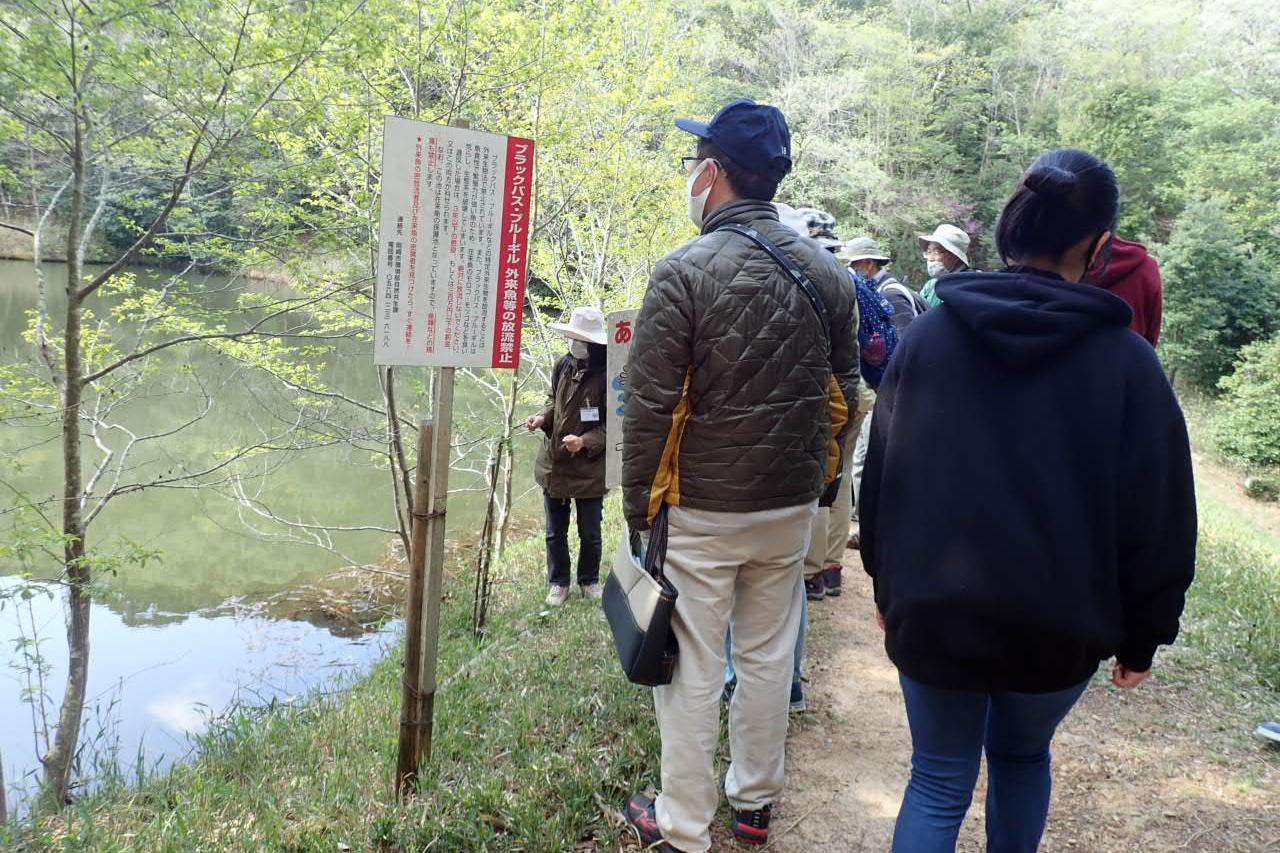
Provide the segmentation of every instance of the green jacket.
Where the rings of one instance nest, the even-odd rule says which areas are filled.
[[[544,436],[535,465],[535,482],[552,498],[580,498],[605,496],[605,465],[603,456],[606,445],[606,367],[602,364],[593,368],[567,354],[555,364],[547,407],[542,411]],[[584,448],[578,454],[571,454],[563,447],[562,440],[566,435],[581,435],[584,441]],[[584,410],[589,417],[591,408],[595,410],[597,421],[583,420]]]
[[[833,255],[780,223],[771,203],[745,199],[717,208],[704,226],[702,236],[675,250],[655,266],[639,317],[627,368],[627,399],[623,445],[623,491],[625,515],[632,529],[646,529],[662,504],[717,511],[744,512],[791,507],[816,501],[842,468],[840,440],[851,424],[850,405],[858,399],[857,303],[848,277]],[[830,338],[805,295],[785,271],[747,236],[715,229],[730,221],[750,225],[791,256],[818,288],[830,318]]]

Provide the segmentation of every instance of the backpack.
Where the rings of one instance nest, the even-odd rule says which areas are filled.
[[[854,284],[860,316],[858,330],[861,377],[873,388],[879,387],[890,358],[898,343],[898,333],[892,321],[893,313],[892,307],[870,280],[850,270],[849,274]]]
[[[913,319],[918,317],[931,306],[920,294],[913,290],[903,282],[891,278],[878,288],[882,294],[884,290],[893,289],[906,297],[913,307]]]

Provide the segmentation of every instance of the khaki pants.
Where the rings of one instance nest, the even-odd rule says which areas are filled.
[[[860,435],[859,425],[855,422],[854,428],[846,434],[843,450],[844,469],[840,488],[835,501],[830,509],[824,540],[825,566],[842,564],[849,536],[849,523],[853,506],[853,489],[851,481],[851,474],[854,464],[854,447]]]
[[[858,517],[858,508],[854,497],[860,490],[861,481],[869,438],[875,399],[875,393],[864,386],[859,401],[859,411],[862,415],[857,434],[857,438],[851,458],[852,466],[851,472],[852,488],[850,495],[851,500],[855,501],[851,518],[856,521]]]
[[[777,801],[782,793],[788,704],[803,592],[799,579],[815,507],[811,504],[784,509],[745,513],[714,512],[673,507],[669,511],[669,537],[665,571],[678,593],[673,628],[679,643],[679,658],[671,684],[653,690],[662,743],[661,772],[662,791],[655,806],[659,827],[670,844],[689,853],[702,853],[710,848],[710,829],[719,801],[715,776],[726,631],[732,623],[737,685],[729,707],[730,761],[724,792],[735,809],[755,809]]]
[[[833,516],[831,507],[817,507],[810,526],[809,543],[804,558],[803,574],[806,579],[811,578],[820,573],[825,567],[824,563],[828,550],[828,542],[829,530]]]

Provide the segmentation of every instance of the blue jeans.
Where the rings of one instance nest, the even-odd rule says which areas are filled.
[[[911,775],[897,820],[892,849],[895,853],[953,853],[962,821],[970,805],[984,747],[988,763],[986,822],[988,853],[1035,853],[1044,832],[1050,800],[1051,774],[1049,745],[1056,729],[1085,690],[1089,680],[1060,692],[1041,694],[971,692],[930,687],[899,674],[913,742]]]
[[[808,617],[807,597],[801,592],[802,611],[798,634],[795,646],[793,660],[793,685],[801,682],[805,655]],[[732,654],[732,628],[726,633],[725,648],[725,657],[726,663],[724,681],[726,685],[733,685],[736,680]]]

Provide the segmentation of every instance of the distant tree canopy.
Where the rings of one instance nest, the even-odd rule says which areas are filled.
[[[213,265],[283,263],[294,273],[366,268],[378,183],[380,118],[388,112],[431,120],[467,119],[476,127],[539,137],[539,218],[531,266],[549,303],[635,303],[653,260],[689,234],[676,158],[691,142],[670,125],[675,114],[708,115],[731,97],[745,95],[780,104],[793,124],[797,168],[780,189],[782,200],[835,213],[845,237],[872,233],[893,251],[895,272],[918,284],[924,275],[915,236],[949,220],[971,231],[978,266],[998,264],[988,236],[1014,182],[1037,152],[1063,145],[1084,146],[1113,163],[1124,187],[1120,232],[1163,253],[1190,207],[1213,198],[1257,276],[1273,281],[1280,263],[1280,25],[1269,0],[747,0],[627,0],[572,3],[454,0],[319,1],[307,4],[309,26],[341,23],[333,48],[297,70],[239,145],[235,167],[194,180],[149,250],[155,259],[190,258]],[[184,118],[155,109],[158,94],[184,93],[193,109],[216,94],[200,88],[216,77],[194,61],[185,76],[147,81],[146,68],[163,64],[145,31],[150,6],[141,0],[110,0],[104,12],[122,33],[136,20],[138,37],[120,40],[119,52],[137,52],[140,74],[108,81],[101,94],[111,123],[96,130],[128,141],[104,151],[100,175],[110,195],[92,235],[95,245],[120,249],[139,235],[180,168],[159,130]],[[53,63],[33,67],[23,3],[0,5],[15,27],[0,30],[0,219],[26,227],[66,182],[66,157],[39,130],[49,111],[37,91],[59,72]],[[1214,360],[1194,369],[1180,361],[1182,375],[1210,386],[1260,326],[1248,321],[1214,344]],[[253,33],[255,50],[275,40],[286,51],[289,34],[265,24]],[[1204,323],[1176,309],[1177,335]],[[211,18],[234,16],[236,5],[207,3]],[[182,8],[197,19],[202,0],[183,0]],[[200,56],[195,41],[167,48]],[[1191,357],[1174,345],[1169,357]]]

